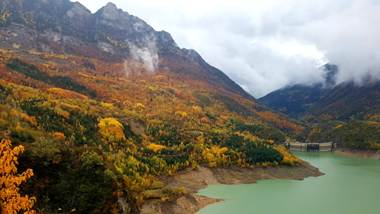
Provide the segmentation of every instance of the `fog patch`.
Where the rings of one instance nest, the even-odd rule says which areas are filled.
[[[348,81],[352,81],[360,85],[380,79],[380,10],[380,0],[320,0],[316,1],[294,0],[250,0],[212,0],[206,1],[198,0],[190,1],[180,0],[176,1],[170,0],[153,1],[149,0],[113,0],[117,5],[127,11],[142,18],[158,30],[165,30],[169,32],[180,46],[198,51],[206,61],[226,72],[229,76],[257,98],[277,89],[294,84],[306,84],[323,83],[327,75],[319,66],[327,61],[340,67],[335,80],[336,84]],[[154,67],[154,54],[147,50],[147,46],[137,46],[134,56],[150,68]],[[78,0],[91,8],[94,12],[108,1]]]

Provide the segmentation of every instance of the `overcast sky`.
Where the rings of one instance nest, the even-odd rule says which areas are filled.
[[[256,97],[262,96],[272,91],[285,86],[298,83],[311,84],[322,80],[322,70],[318,67],[327,61],[341,66],[338,81],[354,80],[359,83],[365,77],[380,78],[380,0],[320,0],[316,1],[304,0],[194,0],[112,0],[116,5],[131,14],[140,17],[157,30],[169,31],[179,46],[196,50],[211,64],[221,69],[244,88]],[[80,2],[94,12],[110,0],[80,0]]]

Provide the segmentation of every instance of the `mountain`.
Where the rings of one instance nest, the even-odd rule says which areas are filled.
[[[178,47],[169,33],[155,30],[142,20],[119,9],[112,2],[93,14],[81,4],[65,0],[0,0],[0,140],[9,139],[16,145],[23,145],[26,151],[20,160],[20,172],[30,168],[34,170],[35,174],[23,189],[23,193],[37,197],[36,209],[41,213],[137,213],[146,201],[152,200],[169,206],[182,196],[195,203],[196,199],[186,189],[172,187],[166,178],[184,170],[196,169],[199,165],[210,167],[247,167],[261,165],[296,165],[301,163],[281,145],[286,139],[302,132],[304,127],[297,122],[274,112],[261,105],[251,96],[219,70],[205,62],[197,52]]]
[[[267,95],[259,99],[259,103],[260,102],[269,107],[277,111],[281,112],[290,116],[294,118],[298,118],[305,115],[309,113],[310,109],[317,103],[320,103],[320,101],[324,96],[328,94],[331,89],[335,86],[335,80],[338,69],[337,65],[327,64],[324,66],[325,76],[325,80],[323,83],[319,83],[312,85],[301,85],[299,84],[283,88],[270,93]]]
[[[318,116],[327,115],[331,116],[331,118],[339,120],[360,119],[364,118],[370,114],[374,114],[380,111],[380,100],[379,96],[380,92],[380,82],[371,82],[363,83],[363,85],[358,85],[352,82],[346,82],[340,84],[326,92],[325,93],[318,102],[315,103],[310,109],[310,114]]]
[[[172,72],[199,80],[206,81],[213,85],[241,95],[247,98],[253,98],[222,72],[206,63],[198,53],[193,50],[179,48],[169,33],[162,31],[156,31],[144,21],[117,8],[114,4],[110,3],[93,14],[86,8],[78,2],[73,3],[66,0],[57,0],[53,1],[39,0],[30,1],[24,0],[2,0],[0,4],[3,12],[3,17],[0,23],[2,27],[0,48],[5,48],[25,50],[34,50],[44,52],[50,52],[58,54],[69,54],[109,61],[118,62],[128,59],[128,73],[136,69],[140,70],[141,64],[147,71],[164,70],[168,68]]]
[[[295,118],[299,118],[307,116],[324,117],[331,119],[347,121],[352,118],[361,119],[369,114],[378,112],[380,107],[380,99],[378,99],[380,88],[380,83],[376,81],[370,81],[364,82],[360,85],[350,81],[341,83],[336,85],[334,80],[339,68],[334,65],[326,64],[325,69],[326,73],[325,78],[325,82],[309,86],[305,85],[299,85],[289,86],[271,93],[259,99],[260,102],[271,108]]]
[[[310,107],[312,106],[320,100],[325,91],[325,90],[322,84],[316,84],[318,85],[311,86],[299,85],[289,86],[273,92],[259,99],[259,103],[260,102],[269,107],[275,110],[288,115],[294,118],[298,118],[303,115],[307,113]]]
[[[94,14],[78,2],[71,2],[67,0],[37,0],[33,1],[21,0],[0,0],[2,18],[0,24],[0,47],[3,51],[2,62],[4,66],[1,70],[2,79],[21,84],[45,89],[54,86],[84,94],[92,98],[108,101],[125,93],[121,90],[111,92],[105,82],[103,89],[101,80],[97,79],[96,83],[87,81],[91,78],[95,79],[99,77],[121,78],[120,82],[111,83],[123,85],[122,80],[129,81],[135,78],[161,78],[161,82],[168,80],[182,84],[188,84],[197,100],[202,100],[201,95],[204,91],[211,92],[213,99],[221,103],[231,111],[244,115],[255,116],[276,125],[276,121],[272,117],[268,117],[269,109],[257,104],[255,99],[221,71],[210,65],[195,51],[178,47],[169,33],[162,31],[156,31],[142,20],[119,9],[114,4],[109,3]],[[42,73],[24,71],[31,67],[34,67]],[[278,117],[285,122],[288,118]],[[29,76],[27,80],[20,76]],[[281,121],[277,125],[281,129]]]
[[[325,65],[326,79],[325,83],[310,86],[302,85],[297,85],[291,86],[275,91],[258,100],[269,107],[297,119],[301,120],[307,127],[299,139],[315,142],[323,142],[332,141],[338,143],[339,146],[351,149],[370,150],[378,150],[380,143],[378,140],[380,136],[380,96],[380,82],[370,80],[359,85],[352,82],[344,82],[339,84],[335,84],[334,77],[338,71],[338,66]]]

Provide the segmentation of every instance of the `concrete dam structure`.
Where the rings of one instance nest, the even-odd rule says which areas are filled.
[[[291,151],[295,151],[314,152],[330,152],[334,151],[336,147],[335,143],[331,142],[321,143],[305,143],[297,142],[294,142],[290,143],[286,143],[287,148]]]

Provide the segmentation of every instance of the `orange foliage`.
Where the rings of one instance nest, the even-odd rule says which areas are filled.
[[[122,124],[116,119],[114,118],[103,118],[105,119],[101,119],[98,125],[98,126],[100,130],[99,131],[102,137],[106,140],[110,142],[124,140],[126,139],[124,133],[124,128]]]
[[[284,118],[283,118],[278,114],[268,111],[264,111],[262,112],[257,112],[258,115],[265,120],[270,122],[274,124],[276,126],[282,129],[286,129],[291,130],[297,133],[301,133],[303,130],[303,128],[295,123],[290,122],[288,119]]]
[[[113,109],[114,107],[112,103],[100,102],[102,103],[100,103],[103,108],[108,109]]]
[[[2,140],[0,144],[0,199],[1,213],[8,214],[16,214],[22,211],[26,213],[37,213],[32,209],[36,199],[33,197],[25,196],[21,196],[19,192],[19,186],[33,176],[33,172],[30,168],[21,174],[17,174],[18,157],[24,150],[24,146],[18,146],[11,149],[11,142],[8,140]]]
[[[137,103],[135,106],[136,110],[141,112],[142,111],[146,108],[145,107],[142,103]]]
[[[202,112],[202,108],[199,106],[192,106],[192,109],[195,114],[201,114]]]
[[[203,152],[203,156],[204,158],[208,163],[209,167],[215,167],[222,164],[227,161],[227,156],[226,158],[225,154],[228,150],[228,148],[227,147],[213,146],[209,147],[211,148],[205,148]]]
[[[243,139],[254,142],[261,140],[260,138],[256,136],[251,134],[248,132],[235,132],[235,134],[241,136],[245,138]]]
[[[148,145],[147,148],[155,152],[159,152],[161,150],[166,148],[166,146],[161,145],[152,143]]]
[[[60,88],[49,88],[47,91],[50,93],[63,98],[70,99],[88,99],[88,97],[84,95],[73,91],[67,90]]]
[[[338,129],[344,126],[343,124],[339,124],[335,126],[335,129]]]
[[[65,136],[64,133],[60,132],[54,132],[53,135],[54,139],[59,140],[57,141],[61,141],[65,140]]]
[[[371,115],[367,115],[367,118],[370,120],[377,120],[375,121],[380,120],[380,114],[369,114]]]
[[[176,110],[175,115],[182,118],[186,118],[188,116],[187,112],[181,111],[177,111]]]
[[[206,117],[202,117],[200,121],[201,123],[208,124],[210,123],[210,120]]]
[[[366,125],[373,126],[380,126],[380,122],[370,121],[365,122],[368,124]]]
[[[23,121],[24,121],[30,124],[30,125],[37,126],[37,122],[36,118],[28,115],[22,112],[12,109],[11,112],[12,117],[19,118]]]

